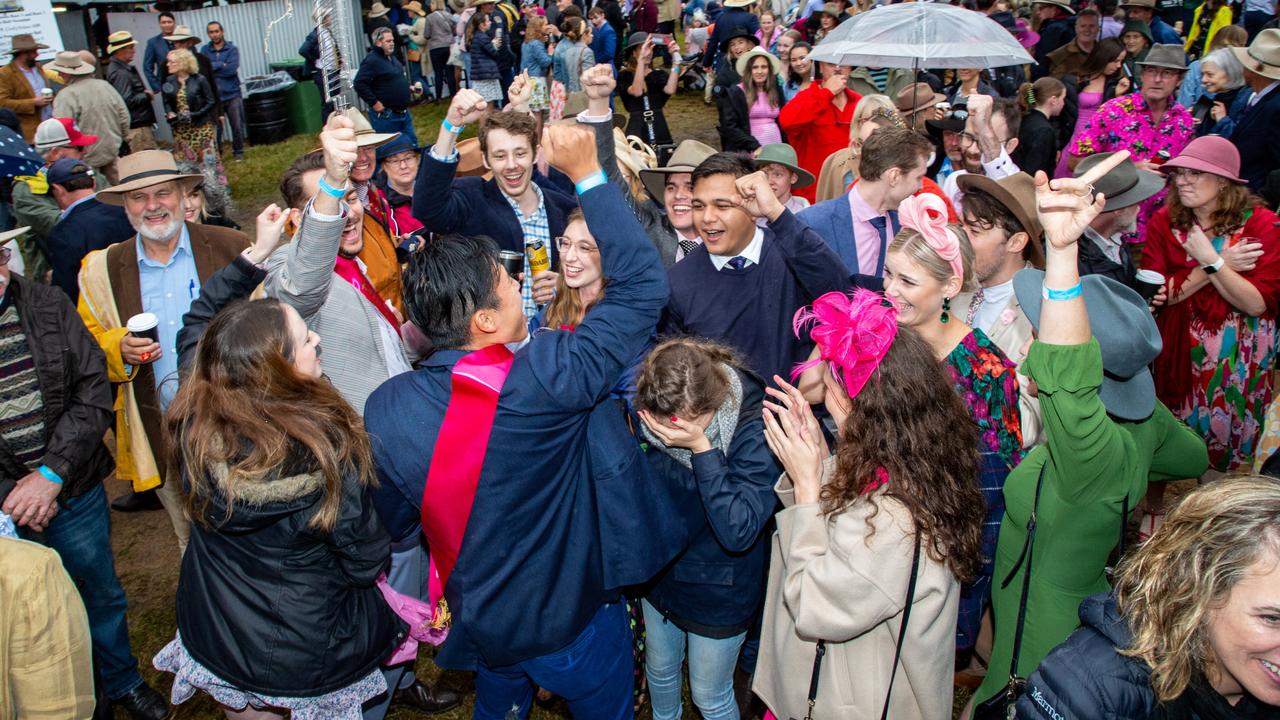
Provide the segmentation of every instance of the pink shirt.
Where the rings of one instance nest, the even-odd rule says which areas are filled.
[[[759,92],[756,96],[756,100],[753,106],[748,110],[750,131],[761,145],[782,143],[781,131],[778,122],[779,108],[770,104],[767,93]]]
[[[884,217],[887,231],[891,232],[892,226],[887,213],[881,215],[864,200],[858,191],[856,180],[847,195],[853,220],[853,231],[858,264],[856,272],[867,275],[878,275],[880,247],[882,238],[879,230],[870,223],[871,219],[879,216]]]

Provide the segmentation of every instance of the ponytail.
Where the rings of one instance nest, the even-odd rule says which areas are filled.
[[[1040,106],[1049,99],[1065,94],[1065,86],[1059,79],[1049,76],[1037,80],[1033,83],[1023,83],[1019,88],[1016,95],[1016,100],[1021,113],[1025,114]]]

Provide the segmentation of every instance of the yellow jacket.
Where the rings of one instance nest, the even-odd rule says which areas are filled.
[[[1218,9],[1210,26],[1203,45],[1203,50],[1200,54],[1201,58],[1207,54],[1216,33],[1222,28],[1232,24],[1232,13],[1229,5],[1224,5]],[[1196,8],[1184,48],[1185,51],[1190,52],[1200,33],[1200,18],[1206,4],[1202,4]]]

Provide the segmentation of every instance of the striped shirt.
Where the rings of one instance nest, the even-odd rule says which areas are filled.
[[[43,399],[31,351],[19,319],[15,305],[10,303],[0,316],[0,436],[19,462],[31,471],[39,466],[45,451],[45,432]]]

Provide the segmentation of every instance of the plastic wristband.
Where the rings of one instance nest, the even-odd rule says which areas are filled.
[[[1044,299],[1059,301],[1068,301],[1080,297],[1083,291],[1082,287],[1082,283],[1078,283],[1074,286],[1063,290],[1051,289],[1047,287],[1043,287],[1042,295]]]
[[[446,131],[458,135],[462,134],[465,128],[465,125],[454,125],[446,117],[441,121],[442,128]]]
[[[336,199],[341,199],[346,195],[347,191],[345,188],[339,189],[328,184],[325,180],[323,175],[320,176],[318,185],[320,190],[324,193]]]
[[[1218,260],[1210,264],[1202,266],[1202,270],[1207,274],[1214,274],[1221,270],[1225,263],[1225,259],[1219,256]]]
[[[606,174],[602,169],[593,174],[576,183],[575,188],[578,195],[582,195],[594,188],[601,185],[607,184],[608,180]]]
[[[56,484],[61,485],[63,484],[63,479],[51,469],[45,465],[41,465],[36,470],[49,481]]]

